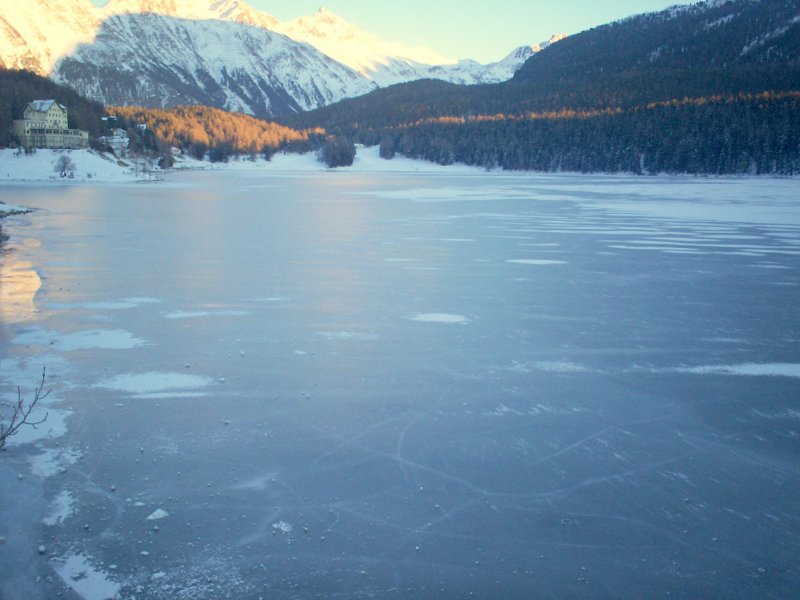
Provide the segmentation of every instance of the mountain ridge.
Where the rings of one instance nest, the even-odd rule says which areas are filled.
[[[435,78],[462,84],[491,83],[506,80],[531,56],[559,38],[513,51],[499,61],[485,65],[469,60],[456,61],[424,48],[414,48],[386,41],[363,31],[324,8],[312,15],[281,22],[268,13],[254,9],[243,0],[111,0],[99,8],[87,0],[25,0],[35,4],[35,10],[12,10],[10,2],[0,4],[0,66],[27,69],[49,77],[103,103],[164,107],[194,102],[269,117],[313,109],[387,85],[418,79]]]

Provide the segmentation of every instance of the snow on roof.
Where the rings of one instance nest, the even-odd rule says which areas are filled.
[[[34,100],[29,104],[33,109],[39,112],[47,112],[55,103],[55,99],[50,99],[46,100]],[[66,107],[59,104],[62,109],[66,111]]]

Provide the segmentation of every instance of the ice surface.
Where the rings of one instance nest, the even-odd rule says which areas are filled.
[[[229,598],[428,597],[456,598],[649,597],[788,598],[800,588],[797,498],[800,352],[800,210],[797,180],[489,174],[480,171],[380,172],[365,153],[357,169],[329,172],[308,157],[277,157],[274,165],[242,165],[174,176],[159,186],[5,186],[0,199],[38,209],[3,221],[10,238],[0,263],[36,273],[40,281],[21,296],[26,318],[0,313],[0,393],[5,402],[28,392],[47,366],[47,428],[28,429],[11,443],[0,461],[0,565],[12,565],[14,578],[0,575],[0,596],[35,598],[116,596],[118,600]],[[146,520],[159,510],[169,518]]]

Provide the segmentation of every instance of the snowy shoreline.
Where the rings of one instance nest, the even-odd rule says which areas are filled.
[[[140,166],[128,160],[121,161],[110,155],[92,150],[59,150],[37,149],[34,154],[27,155],[15,149],[0,149],[0,181],[17,184],[34,183],[66,184],[109,183],[126,183],[157,180],[161,175],[160,171],[147,169],[143,174]],[[71,176],[62,177],[57,169],[57,163],[63,157],[67,157],[72,163]]]
[[[333,169],[318,161],[315,153],[297,154],[277,153],[272,159],[241,157],[225,163],[214,163],[186,157],[177,157],[173,168],[165,171],[153,166],[144,169],[129,158],[120,160],[110,155],[90,150],[37,150],[33,155],[26,155],[12,149],[0,149],[0,181],[16,184],[57,184],[61,185],[88,184],[123,184],[164,181],[166,175],[174,172],[219,170],[257,172],[318,172],[331,171],[354,172],[409,172],[484,173],[484,169],[463,165],[445,166],[398,156],[391,160],[379,158],[377,147],[368,148],[360,147],[352,167]],[[61,177],[56,167],[61,156],[67,156],[74,164],[73,176]]]
[[[0,149],[0,181],[18,185],[37,184],[75,185],[98,184],[122,184],[163,182],[170,173],[193,171],[235,171],[272,173],[277,172],[299,173],[319,172],[366,173],[436,173],[454,175],[487,173],[485,168],[461,164],[443,165],[397,155],[389,161],[380,157],[378,147],[357,146],[357,154],[352,166],[333,169],[318,161],[316,153],[297,154],[293,153],[278,153],[269,160],[262,158],[238,157],[226,163],[214,163],[189,157],[177,157],[172,169],[162,170],[144,159],[118,159],[111,155],[91,150],[38,150],[30,156],[13,149]],[[555,173],[532,171],[510,171],[496,170],[487,172],[507,176],[570,176],[603,177],[636,176],[631,173]],[[640,177],[701,178],[723,178],[730,179],[751,178],[768,179],[793,177],[773,175],[735,175],[654,174]],[[61,177],[55,167],[61,156],[68,156],[75,166],[71,177]],[[0,209],[0,218],[13,213]]]

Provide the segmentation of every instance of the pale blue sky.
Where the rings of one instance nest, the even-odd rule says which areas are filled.
[[[695,0],[532,0],[392,0],[388,2],[372,0],[247,0],[250,5],[284,20],[316,12],[322,5],[361,28],[385,39],[410,45],[423,45],[451,58],[473,58],[483,62],[498,60],[518,46],[546,41],[553,33],[576,33],[585,29],[634,14],[660,10],[676,4],[689,4]],[[104,5],[106,0],[91,0],[98,5]]]

